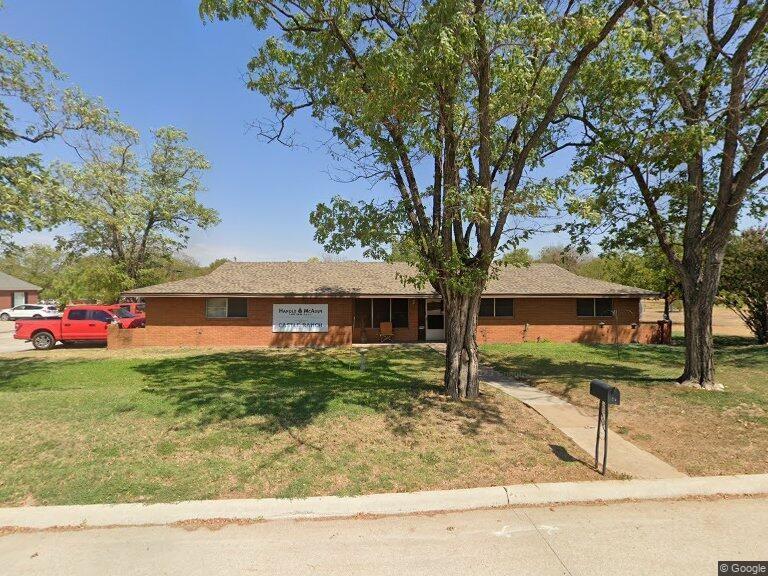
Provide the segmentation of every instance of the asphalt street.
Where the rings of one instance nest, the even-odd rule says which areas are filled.
[[[0,537],[0,572],[11,575],[163,575],[308,574],[341,575],[363,574],[486,575],[716,575],[718,560],[768,560],[768,541],[765,537],[768,498],[715,499],[483,510],[442,514],[329,520],[260,522],[255,524],[159,526],[14,533]]]

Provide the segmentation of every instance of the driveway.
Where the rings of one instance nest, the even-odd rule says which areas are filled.
[[[717,560],[767,560],[768,556],[765,521],[768,516],[768,498],[729,499],[625,503],[482,510],[457,513],[311,521],[275,521],[250,524],[186,523],[179,525],[11,533],[0,537],[0,552],[3,573],[17,575],[167,575],[303,574],[344,575],[412,574],[441,576],[481,574],[486,575],[668,575],[718,574]]]
[[[15,321],[0,321],[0,353],[4,353],[22,351],[28,351],[34,349],[31,343],[20,340],[13,339],[13,335],[15,326]]]

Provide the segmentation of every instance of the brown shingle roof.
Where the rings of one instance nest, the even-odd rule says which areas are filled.
[[[0,272],[0,290],[9,291],[40,291],[41,287],[38,286],[26,281],[12,276],[4,272]]]
[[[131,290],[126,295],[144,296],[155,295],[189,295],[338,296],[371,295],[412,296],[428,296],[434,293],[429,285],[420,290],[409,284],[404,286],[398,275],[413,275],[413,268],[403,263],[363,262],[227,262],[208,275]],[[528,267],[506,267],[499,269],[498,278],[490,280],[485,293],[491,295],[536,296],[580,295],[587,296],[657,296],[650,291],[575,275],[554,264],[533,264]]]

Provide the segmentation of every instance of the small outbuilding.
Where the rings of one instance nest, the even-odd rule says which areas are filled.
[[[111,331],[110,347],[157,346],[320,346],[378,342],[385,337],[392,342],[440,342],[445,338],[443,302],[428,286],[417,288],[400,280],[414,273],[408,264],[373,262],[229,262],[204,276],[136,289],[123,295],[143,298],[146,303],[146,329]],[[668,340],[670,326],[655,322],[641,323],[641,301],[659,294],[638,288],[582,277],[553,264],[534,264],[527,267],[504,267],[489,283],[482,299],[477,337],[480,343],[508,343],[529,341],[654,343]]]
[[[8,308],[26,304],[33,304],[39,301],[40,287],[0,271],[0,309]]]

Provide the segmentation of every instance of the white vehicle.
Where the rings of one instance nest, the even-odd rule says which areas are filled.
[[[57,318],[61,316],[61,313],[56,306],[39,304],[26,304],[0,310],[0,320],[30,319]]]

